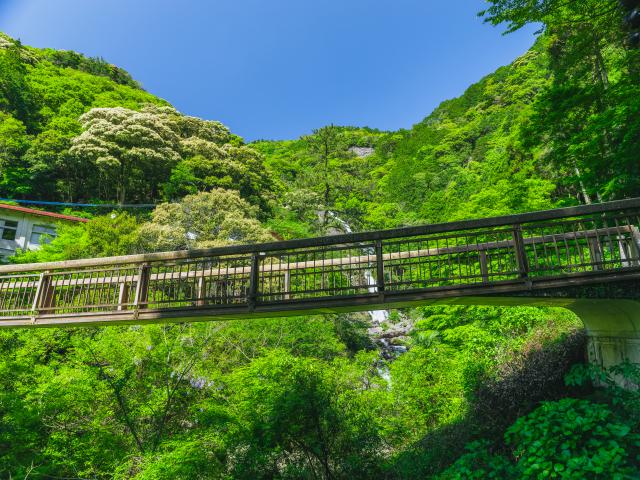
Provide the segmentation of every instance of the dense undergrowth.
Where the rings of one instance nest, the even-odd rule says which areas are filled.
[[[619,388],[612,375],[640,384],[636,367],[627,364],[610,373],[584,367],[585,335],[577,318],[562,309],[525,307],[427,307],[392,313],[392,318],[410,317],[414,324],[405,353],[384,367],[367,332],[367,314],[193,324],[0,332],[0,474],[12,478],[262,479],[415,478],[465,479],[632,478],[639,476],[640,418],[637,393]],[[358,230],[495,215],[639,195],[637,152],[640,145],[640,71],[637,51],[628,48],[617,2],[494,1],[485,16],[492,23],[542,23],[544,31],[528,53],[470,87],[461,97],[447,101],[411,129],[388,133],[366,128],[326,126],[296,141],[246,143],[219,123],[186,116],[144,90],[127,73],[99,59],[88,59],[75,53],[34,49],[0,36],[0,197],[104,203],[160,203],[152,212],[132,214],[123,209],[103,216],[98,208],[74,212],[92,218],[86,225],[60,227],[58,237],[39,251],[18,253],[13,262],[34,262],[219,245],[326,234],[344,227],[342,220]]]

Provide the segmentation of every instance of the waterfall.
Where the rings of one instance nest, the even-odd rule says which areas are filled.
[[[381,352],[380,357],[381,357],[376,366],[378,373],[387,383],[388,388],[391,388],[392,382],[388,362],[400,355],[408,350],[404,345],[395,345],[390,342],[389,338],[385,338],[383,328],[385,328],[389,318],[389,312],[385,310],[373,310],[367,312],[371,319],[371,326],[369,329],[369,335],[376,340]],[[368,289],[369,293],[377,293],[378,291],[376,278],[373,273],[374,265],[364,271],[364,276]],[[339,227],[345,233],[352,233],[353,231],[350,225],[342,219],[334,212],[328,210],[327,214]],[[373,249],[369,249],[368,254],[373,256],[374,252]]]
[[[370,316],[374,327],[378,327],[388,320],[389,314],[387,310],[376,310],[367,312]],[[368,286],[368,291],[371,293],[377,293],[377,284],[371,269],[368,269],[363,273]],[[341,228],[345,233],[353,233],[353,231],[349,224],[338,216],[335,212],[329,211],[327,213]],[[367,253],[371,254],[374,252],[369,252]]]
[[[389,316],[389,312],[385,310],[377,310],[373,311],[368,312],[372,320],[373,326],[380,326],[387,321]],[[374,278],[371,270],[366,270],[364,274],[368,287],[369,293],[377,293],[378,290],[377,287],[376,279]]]

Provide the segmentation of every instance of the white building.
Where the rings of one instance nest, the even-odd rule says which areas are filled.
[[[0,204],[0,258],[7,257],[13,255],[17,249],[28,250],[38,249],[41,244],[50,242],[52,238],[56,236],[56,227],[58,223],[79,222],[86,222],[88,219],[11,205]]]

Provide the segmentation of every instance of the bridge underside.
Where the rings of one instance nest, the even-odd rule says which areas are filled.
[[[610,315],[612,311],[608,306],[602,309],[596,306],[615,305],[633,305],[624,309],[630,315],[637,310],[640,315],[640,269],[629,269],[623,272],[584,274],[559,278],[538,278],[509,281],[487,285],[473,285],[409,290],[298,300],[288,300],[260,303],[250,306],[245,304],[207,305],[188,307],[154,309],[150,308],[135,308],[96,312],[71,312],[67,314],[41,314],[36,317],[26,315],[0,319],[0,327],[50,327],[63,325],[76,326],[99,326],[152,323],[218,321],[241,319],[316,315],[407,308],[428,305],[554,306],[567,308],[580,316],[589,332],[640,336],[640,323],[615,326],[613,320],[605,320],[597,324],[588,319],[595,312]]]
[[[192,308],[123,310],[108,312],[41,315],[36,318],[25,316],[0,321],[0,326],[25,327],[84,326],[98,326],[151,323],[217,321],[241,319],[315,315],[415,307],[427,305],[553,306],[566,308],[577,314],[583,322],[591,340],[590,357],[600,363],[611,364],[618,363],[626,358],[640,363],[640,275],[640,271],[611,274],[609,278],[581,275],[572,279],[560,278],[505,282],[499,285],[484,286],[480,285],[455,288],[441,288],[385,293],[374,293],[365,295],[264,303],[249,307],[245,305],[206,305]],[[619,343],[628,344],[628,348],[620,348]],[[617,345],[614,353],[610,352],[612,345]]]
[[[199,251],[183,251],[38,264],[0,266],[0,327],[28,327],[105,325],[206,321],[292,316],[404,308],[430,304],[503,305],[532,305],[564,307],[576,313],[583,321],[590,338],[589,355],[591,360],[606,366],[628,359],[640,362],[640,198],[623,201],[496,218],[256,245],[239,245]]]
[[[609,278],[581,275],[572,279],[545,279],[509,282],[499,285],[417,290],[389,293],[375,293],[367,295],[257,304],[251,308],[244,305],[216,305],[171,309],[144,309],[63,315],[40,315],[37,319],[26,317],[0,321],[0,326],[25,327],[88,326],[99,326],[177,322],[192,322],[330,314],[415,307],[429,305],[539,306],[562,307],[574,312],[584,324],[588,337],[588,357],[590,362],[607,368],[627,360],[640,364],[640,271],[612,274]]]

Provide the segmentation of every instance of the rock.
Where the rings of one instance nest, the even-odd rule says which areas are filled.
[[[357,157],[361,158],[365,158],[375,153],[375,152],[374,148],[370,147],[361,147],[353,146],[348,149],[349,152],[354,153]]]

